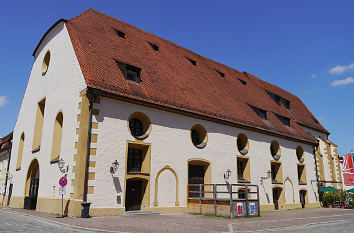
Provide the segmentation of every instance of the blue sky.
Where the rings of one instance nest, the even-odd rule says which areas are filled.
[[[331,133],[330,139],[339,146],[339,153],[344,154],[354,150],[354,38],[354,1],[271,1],[181,1],[118,1],[95,1],[91,0],[79,1],[19,1],[1,0],[0,5],[0,17],[1,27],[0,46],[1,50],[0,63],[0,136],[10,133],[14,127],[33,61],[31,54],[44,33],[60,18],[69,19],[91,7],[176,43],[200,54],[242,71],[247,71],[300,97],[310,110]]]

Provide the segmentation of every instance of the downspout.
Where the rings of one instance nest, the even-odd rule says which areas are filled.
[[[89,108],[89,124],[88,133],[87,144],[86,159],[85,172],[84,187],[83,202],[81,203],[82,207],[81,217],[84,218],[88,218],[90,217],[89,213],[90,205],[92,203],[87,202],[88,186],[88,177],[89,169],[90,149],[91,140],[92,124],[92,115],[93,105],[96,100],[98,94],[99,95],[100,94],[100,90],[88,88],[88,91],[92,90],[91,91],[93,95],[93,98],[89,98],[90,103]]]
[[[316,151],[318,147],[318,145],[316,146],[314,146],[314,155],[315,165],[316,175],[316,179],[317,189],[319,197],[319,201],[321,202],[321,197],[319,189],[319,180],[318,171],[317,162],[316,155]]]

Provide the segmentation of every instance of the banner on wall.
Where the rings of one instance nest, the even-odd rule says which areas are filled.
[[[353,160],[351,154],[348,154],[343,156],[342,168],[342,172],[344,181],[344,184],[347,186],[354,186],[354,173]]]

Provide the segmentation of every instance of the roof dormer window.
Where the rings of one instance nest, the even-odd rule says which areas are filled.
[[[275,114],[277,117],[284,125],[289,126],[290,126],[290,119],[286,117],[276,114]]]
[[[218,70],[216,70],[221,77],[225,77],[225,74]]]
[[[197,62],[196,64],[196,61],[190,58],[186,57],[192,65],[196,66]]]
[[[266,120],[267,118],[266,111],[262,109],[252,106],[250,106],[253,110],[254,111],[256,112],[259,117]]]
[[[119,62],[116,60],[115,61],[118,66],[126,80],[128,80],[133,82],[140,83],[141,82],[140,75],[141,68],[136,67],[128,64],[124,64]]]
[[[159,51],[159,46],[158,46],[155,44],[148,42],[151,47],[156,51]]]
[[[115,29],[116,32],[118,36],[125,39],[125,33],[119,30]]]
[[[246,81],[245,81],[241,79],[237,79],[243,84],[241,85],[246,85],[247,84]]]
[[[285,106],[286,109],[290,109],[290,101],[284,98],[280,97],[280,96],[275,94],[268,91],[267,90],[268,95],[279,105],[281,105]]]

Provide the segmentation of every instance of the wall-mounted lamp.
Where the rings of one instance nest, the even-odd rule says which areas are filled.
[[[59,170],[63,173],[67,173],[69,169],[69,165],[66,166],[66,168],[64,168],[65,166],[65,162],[61,157],[60,160],[58,162],[58,166]]]
[[[271,175],[271,171],[269,169],[267,172],[267,176],[265,177],[261,177],[261,181],[263,184],[263,180],[269,179]]]
[[[230,178],[231,174],[231,170],[229,169],[225,172],[224,177],[224,179],[227,180]]]
[[[119,167],[119,163],[116,159],[112,164],[110,168],[110,172],[112,175],[115,174]]]

